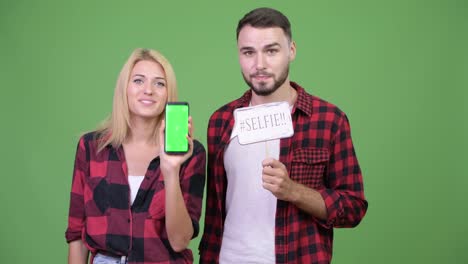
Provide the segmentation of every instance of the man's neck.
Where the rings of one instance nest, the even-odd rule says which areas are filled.
[[[251,105],[253,106],[268,103],[285,101],[289,103],[289,105],[293,105],[295,102],[297,98],[297,92],[290,84],[289,80],[288,80],[272,94],[265,96],[258,95],[254,92],[252,91]]]

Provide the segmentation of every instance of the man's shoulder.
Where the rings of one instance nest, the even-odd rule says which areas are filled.
[[[312,101],[312,107],[319,110],[318,112],[331,112],[341,115],[345,113],[335,104],[329,101],[317,96],[313,95],[311,95]]]
[[[243,96],[225,104],[213,112],[210,118],[210,120],[217,119],[226,119],[231,116],[232,116],[235,109],[241,106],[244,95]]]
[[[317,114],[333,114],[337,116],[344,116],[345,114],[338,106],[333,103],[318,96],[307,92],[307,91],[303,90],[302,98],[301,99],[299,103],[299,104],[304,110],[305,111],[310,111],[308,112],[312,115]]]

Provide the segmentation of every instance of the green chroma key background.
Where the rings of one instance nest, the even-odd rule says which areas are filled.
[[[359,264],[366,263],[467,263],[468,234],[467,213],[468,160],[467,123],[468,55],[468,2],[459,0],[325,1],[62,1],[56,0],[32,1],[0,1],[1,145],[1,192],[0,254],[2,263],[66,263],[67,247],[64,237],[67,220],[69,195],[76,144],[81,133],[93,129],[111,111],[113,91],[118,73],[132,50],[138,46],[159,49],[173,64],[178,80],[181,101],[189,101],[195,126],[195,135],[206,147],[206,126],[210,114],[221,105],[239,97],[247,88],[240,74],[236,49],[235,29],[241,16],[255,7],[268,6],[281,10],[290,18],[297,47],[297,57],[291,66],[291,79],[301,84],[310,92],[336,104],[349,115],[353,139],[364,177],[366,194],[370,204],[367,216],[356,229],[336,229],[333,263]],[[197,263],[199,235],[191,244]]]

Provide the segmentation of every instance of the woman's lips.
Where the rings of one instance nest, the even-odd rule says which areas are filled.
[[[145,105],[151,105],[155,103],[155,102],[154,100],[146,99],[142,99],[138,101]]]

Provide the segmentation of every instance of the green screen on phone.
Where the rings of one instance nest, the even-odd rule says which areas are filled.
[[[188,152],[188,142],[187,138],[188,130],[188,126],[189,106],[187,102],[169,102],[166,106],[165,129],[165,152],[172,154],[182,154]]]

